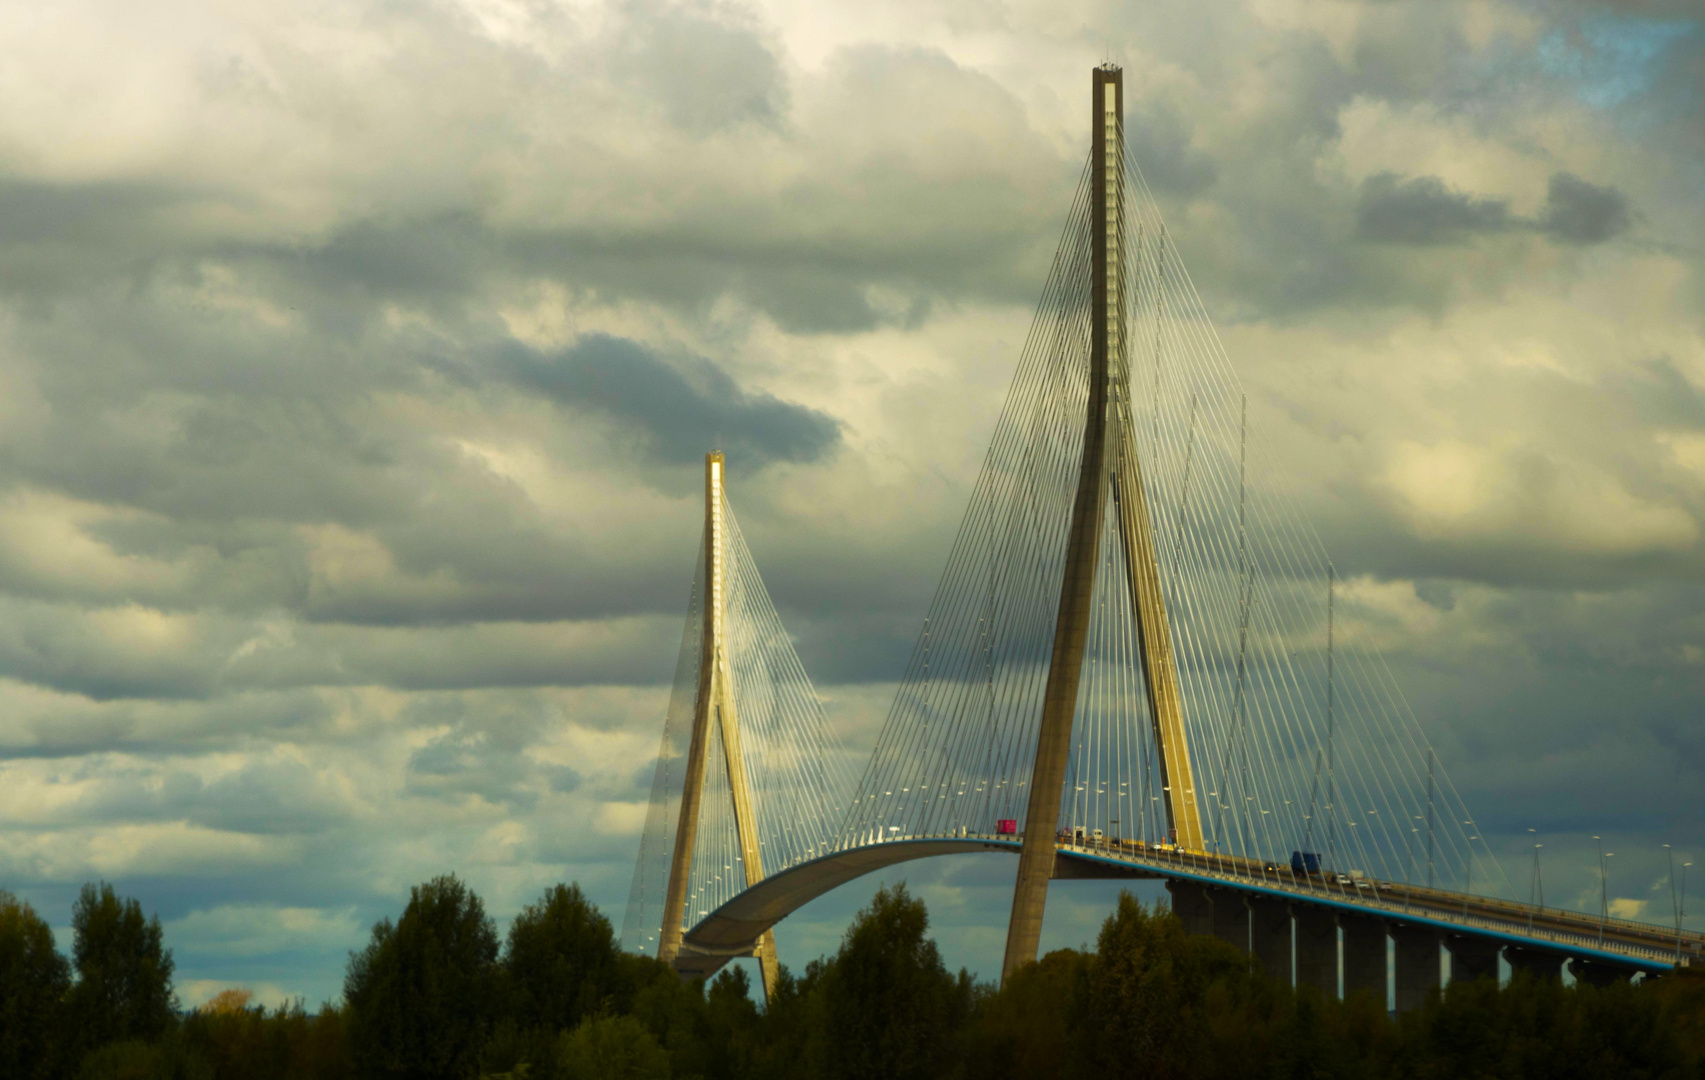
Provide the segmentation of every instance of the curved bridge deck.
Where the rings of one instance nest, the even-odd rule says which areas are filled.
[[[1617,919],[1600,920],[1590,915],[1393,882],[1338,883],[1335,876],[1297,876],[1288,867],[1228,856],[1150,847],[1132,841],[1083,844],[1059,841],[1054,878],[1145,878],[1189,882],[1283,902],[1385,919],[1391,922],[1436,930],[1442,935],[1488,939],[1492,943],[1551,951],[1625,969],[1656,973],[1703,962],[1705,935]],[[939,837],[907,837],[836,851],[775,873],[709,913],[687,933],[675,967],[684,975],[709,978],[731,958],[749,955],[761,934],[807,903],[867,873],[921,858],[985,851],[1019,854],[1022,838],[1011,835],[972,835]]]

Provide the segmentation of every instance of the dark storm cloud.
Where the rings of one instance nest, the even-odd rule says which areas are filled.
[[[840,444],[838,421],[824,413],[759,392],[743,390],[725,371],[706,359],[689,359],[675,367],[633,341],[596,333],[557,353],[543,353],[513,342],[502,350],[503,365],[514,382],[572,409],[612,420],[618,441],[633,444],[661,463],[684,464],[701,459],[706,447],[721,447],[749,469],[777,462],[809,463],[826,457]]]
[[[116,238],[139,229],[156,211],[185,202],[188,196],[167,187],[136,182],[72,183],[49,183],[8,179],[0,180],[0,247],[11,249],[45,244],[110,243]]]
[[[285,252],[273,255],[296,280],[311,286],[329,302],[328,314],[354,300],[407,299],[435,306],[462,298],[474,290],[481,276],[503,262],[499,242],[470,209],[438,215],[364,219],[337,232],[323,245],[294,258]]]
[[[1356,214],[1357,235],[1366,240],[1387,243],[1432,245],[1455,242],[1475,235],[1507,231],[1513,222],[1508,206],[1504,200],[1482,199],[1452,190],[1436,177],[1401,178],[1391,173],[1381,173],[1362,182]]]
[[[1450,188],[1437,177],[1427,176],[1404,179],[1387,172],[1366,179],[1360,187],[1356,218],[1358,238],[1388,244],[1435,245],[1465,242],[1476,237],[1520,231],[1537,231],[1567,244],[1584,245],[1602,243],[1629,230],[1634,220],[1627,197],[1617,188],[1592,184],[1566,171],[1550,176],[1546,206],[1538,217],[1531,219],[1511,214],[1507,200],[1476,197]]]
[[[1600,243],[1627,231],[1633,223],[1628,198],[1616,188],[1594,185],[1568,172],[1558,172],[1549,179],[1547,204],[1540,222],[1545,232],[1567,243],[1580,244]]]

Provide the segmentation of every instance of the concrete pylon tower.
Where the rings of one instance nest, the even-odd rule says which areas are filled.
[[[723,454],[714,451],[706,455],[705,551],[703,625],[697,695],[678,821],[665,900],[659,959],[673,965],[681,951],[687,888],[702,805],[707,758],[711,725],[716,723],[724,755],[720,766],[726,768],[735,814],[736,829],[746,885],[753,886],[765,877],[741,743],[736,693],[726,646],[726,581],[727,557]],[[766,999],[771,998],[780,972],[772,931],[765,930],[751,952],[759,961]]]
[[[1170,832],[1179,846],[1198,851],[1202,846],[1201,822],[1183,723],[1182,701],[1134,435],[1126,344],[1126,288],[1122,69],[1108,63],[1092,71],[1091,316],[1091,340],[1088,406],[1080,471],[1068,532],[1065,567],[1044,698],[1003,969],[1003,979],[1036,957],[1049,881],[1054,871],[1056,830],[1092,607],[1107,497],[1115,499],[1116,524],[1138,624],[1139,651],[1161,767]]]

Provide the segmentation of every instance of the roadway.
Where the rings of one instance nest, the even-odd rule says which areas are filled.
[[[1705,962],[1705,934],[1616,919],[1397,882],[1342,883],[1339,875],[1299,875],[1283,864],[1111,840],[1075,842],[1063,838],[1057,845],[1055,878],[1156,878],[1187,881],[1331,909],[1349,910],[1411,925],[1430,926],[1448,934],[1492,939],[1500,943],[1544,949],[1653,974]],[[984,851],[1018,854],[1022,838],[1007,834],[963,834],[937,837],[904,837],[827,853],[770,875],[704,916],[686,935],[676,968],[687,976],[708,977],[733,957],[748,955],[760,935],[804,904],[867,873],[921,858]]]

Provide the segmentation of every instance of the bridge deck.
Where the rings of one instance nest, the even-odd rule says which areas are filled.
[[[1362,886],[1340,884],[1325,877],[1296,875],[1287,867],[1234,857],[1147,847],[1134,841],[1108,841],[1091,844],[1058,843],[1056,877],[1120,877],[1182,879],[1286,901],[1377,916],[1394,922],[1433,927],[1445,934],[1489,938],[1501,943],[1539,948],[1653,973],[1700,962],[1705,955],[1705,935],[1619,919],[1600,920],[1595,916],[1396,882],[1367,880]],[[773,874],[712,911],[687,933],[676,967],[684,974],[708,978],[732,957],[748,955],[760,935],[807,902],[871,871],[926,857],[981,851],[1019,852],[1021,838],[1010,835],[971,835],[943,837],[905,837],[833,852]]]

